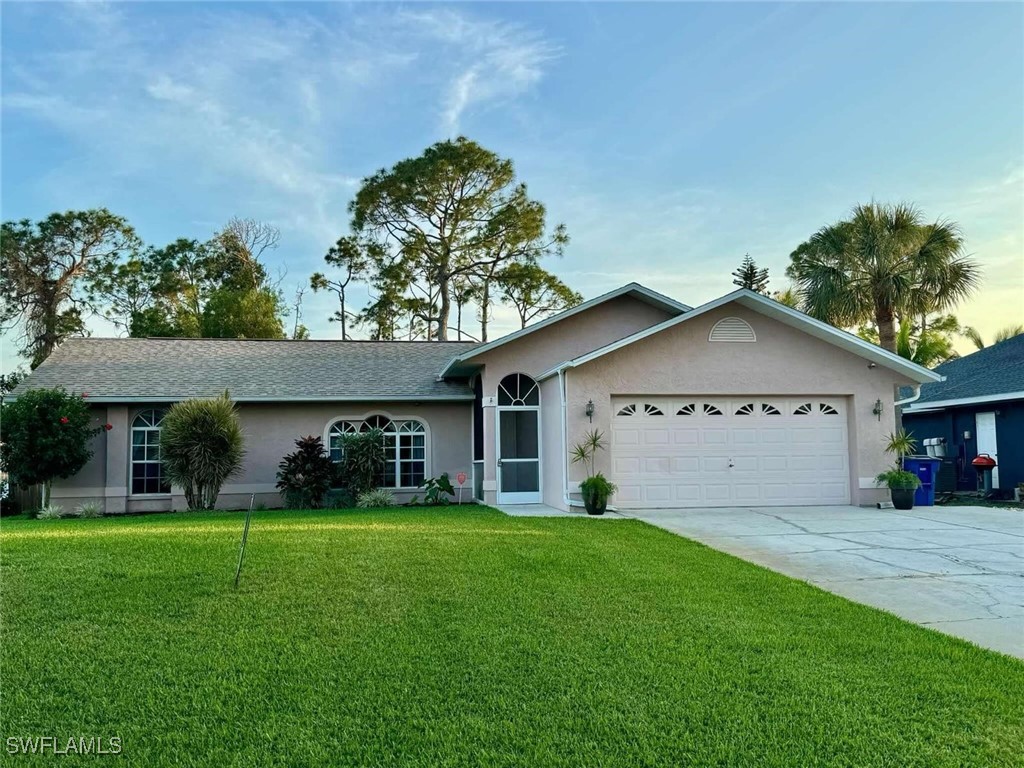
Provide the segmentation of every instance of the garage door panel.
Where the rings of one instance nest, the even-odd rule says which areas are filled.
[[[783,398],[751,395],[725,399],[678,395],[669,397],[613,398],[613,413],[618,413],[626,402],[643,402],[627,415],[612,417],[612,479],[620,486],[614,502],[623,507],[720,506],[737,505],[841,504],[850,502],[849,471],[845,398],[810,396]]]
[[[706,446],[724,446],[728,444],[729,440],[729,431],[724,428],[708,428],[700,431],[700,443]]]

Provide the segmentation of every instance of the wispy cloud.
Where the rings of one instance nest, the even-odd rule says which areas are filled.
[[[410,29],[442,44],[449,62],[453,65],[449,73],[441,121],[442,131],[451,137],[459,132],[464,113],[472,109],[485,109],[521,95],[539,83],[547,65],[559,55],[559,48],[540,35],[519,25],[496,21],[471,18],[451,10],[410,10],[402,12],[399,18]]]

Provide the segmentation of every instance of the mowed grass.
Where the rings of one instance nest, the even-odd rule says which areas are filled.
[[[243,517],[238,513],[183,514],[120,519],[4,522],[0,531],[2,736],[121,736],[124,764],[143,766],[485,765],[489,766],[846,765],[912,766],[1021,765],[1024,752],[1024,664],[836,597],[635,521],[509,518],[485,507],[337,512],[259,512],[254,515],[241,589],[231,588]],[[6,765],[52,764],[56,759],[6,755]],[[116,758],[67,756],[59,764],[108,763]]]

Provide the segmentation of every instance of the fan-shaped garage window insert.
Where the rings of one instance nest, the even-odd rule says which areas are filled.
[[[676,416],[685,416],[694,415],[696,411],[696,405],[693,403],[688,403],[681,406],[676,412]]]
[[[813,408],[812,404],[808,402],[800,405],[794,409],[794,415],[807,415],[811,414]]]
[[[714,405],[706,402],[703,406],[703,413],[706,415],[723,415],[721,409]]]
[[[838,415],[838,410],[831,405],[826,403],[819,403],[819,409],[822,414],[829,415]]]
[[[636,404],[627,404],[620,409],[617,413],[617,416],[630,416],[636,413]]]
[[[662,416],[665,414],[661,409],[654,405],[649,403],[644,404],[644,409],[645,415],[652,416]]]
[[[754,411],[754,403],[748,403],[741,406],[736,410],[734,415],[752,415]]]
[[[498,389],[498,406],[539,406],[539,389],[537,383],[530,377],[524,374],[517,373],[508,375],[501,380]]]
[[[762,415],[781,415],[781,411],[773,405],[768,403],[762,403],[761,405]]]
[[[709,333],[709,342],[756,342],[756,336],[751,326],[743,319],[736,317],[728,317],[716,322]]]

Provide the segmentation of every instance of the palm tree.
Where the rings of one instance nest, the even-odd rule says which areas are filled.
[[[993,345],[1005,341],[1018,335],[1024,334],[1024,325],[1018,324],[1008,326],[999,330],[994,337],[993,341]],[[979,332],[973,327],[967,326],[963,328],[962,334],[966,337],[975,345],[978,350],[983,349],[987,346]]]
[[[900,318],[895,340],[897,355],[927,368],[931,368],[953,359],[959,357],[953,346],[953,335],[961,329],[954,315],[943,315],[927,323],[918,324],[908,317]],[[862,338],[875,344],[879,343],[879,336],[876,328],[872,326],[863,326],[857,330],[857,334]]]
[[[972,293],[980,282],[979,266],[963,253],[963,239],[957,226],[945,220],[927,224],[918,210],[910,204],[885,205],[873,202],[855,207],[849,220],[822,228],[792,253],[787,275],[795,282],[807,313],[838,326],[847,327],[873,322],[878,331],[880,346],[895,353],[897,324],[902,317],[916,318],[947,310]]]

